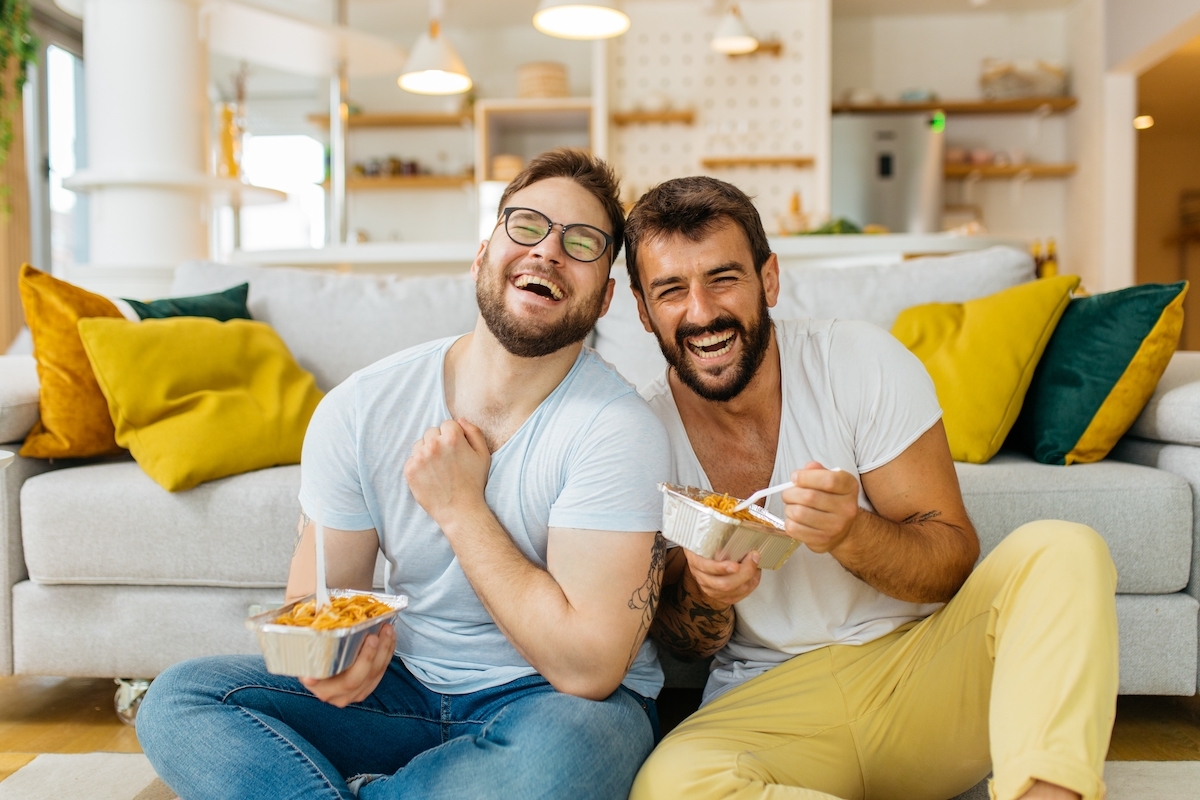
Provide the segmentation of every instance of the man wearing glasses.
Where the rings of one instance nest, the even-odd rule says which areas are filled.
[[[300,680],[267,674],[260,657],[198,659],[174,666],[156,679],[139,712],[139,739],[159,774],[184,798],[274,797],[367,798],[624,798],[657,737],[656,696],[663,681],[653,648],[645,639],[657,601],[664,557],[656,480],[670,469],[666,433],[647,404],[582,342],[609,305],[614,285],[608,274],[624,234],[616,180],[607,165],[580,151],[556,150],[538,157],[506,188],[496,229],[472,263],[480,315],[473,333],[409,348],[360,371],[327,395],[312,419],[303,448],[300,537],[287,585],[289,599],[314,591],[314,522],[318,508],[326,531],[330,586],[369,589],[379,549],[391,564],[388,591],[411,598],[396,624],[369,638],[352,667],[328,680]]]

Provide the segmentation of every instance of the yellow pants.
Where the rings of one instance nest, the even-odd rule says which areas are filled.
[[[630,800],[716,798],[945,800],[968,789],[993,770],[992,799],[1016,800],[1039,779],[1071,789],[1087,800],[1104,798],[1103,766],[1114,719],[1118,681],[1118,647],[1115,602],[1116,573],[1104,541],[1088,526],[1049,520],[1023,526],[1007,537],[975,570],[955,597],[932,616],[862,646],[834,645],[797,656],[717,698],[676,728],[651,755],[636,779]]]

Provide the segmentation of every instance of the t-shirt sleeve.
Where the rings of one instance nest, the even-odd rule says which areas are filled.
[[[942,417],[934,385],[923,364],[891,334],[869,323],[854,321],[839,321],[832,327],[829,348],[830,381],[837,407],[853,438],[856,464],[860,473],[876,469],[895,459]]]
[[[313,414],[307,429],[302,449],[300,503],[305,513],[316,520],[319,515],[322,525],[341,530],[366,530],[376,527],[367,507],[360,478],[354,380],[350,379],[336,387],[324,397]]]
[[[608,403],[594,418],[569,461],[564,486],[552,507],[549,518],[549,527],[632,532],[661,530],[662,496],[656,484],[670,477],[670,454],[667,433],[647,403],[631,392]]]

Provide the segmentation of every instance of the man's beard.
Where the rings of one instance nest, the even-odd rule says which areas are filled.
[[[550,355],[565,347],[583,341],[591,331],[600,315],[607,285],[603,283],[593,298],[580,297],[575,308],[569,307],[561,318],[554,322],[544,323],[514,315],[505,305],[504,295],[509,284],[507,271],[492,266],[486,249],[476,287],[476,297],[481,316],[489,330],[506,351],[515,356],[527,358],[536,358]]]
[[[758,314],[749,329],[733,316],[723,314],[704,327],[685,322],[675,331],[674,343],[669,343],[662,335],[657,326],[653,326],[663,355],[684,385],[706,400],[720,402],[731,400],[742,392],[754,377],[768,350],[772,328],[765,293],[761,293]],[[703,380],[703,373],[686,354],[686,339],[734,329],[742,344],[742,353],[737,362],[724,370],[728,376],[722,384],[714,385]]]

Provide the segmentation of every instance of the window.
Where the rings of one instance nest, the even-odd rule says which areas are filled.
[[[71,267],[89,261],[87,197],[64,188],[62,181],[86,165],[86,122],[82,59],[54,43],[45,48],[47,150],[46,155],[47,196],[49,215],[49,260],[52,274],[63,276],[68,274]]]
[[[325,149],[322,143],[311,137],[302,135],[266,135],[262,136],[247,136],[243,144],[242,167],[246,179],[250,184],[286,191],[288,200],[282,203],[246,206],[241,211],[241,250],[284,249],[322,247],[325,236],[325,193],[320,184],[325,179]],[[225,240],[232,246],[232,236]],[[228,219],[232,222],[231,212],[227,211]]]

